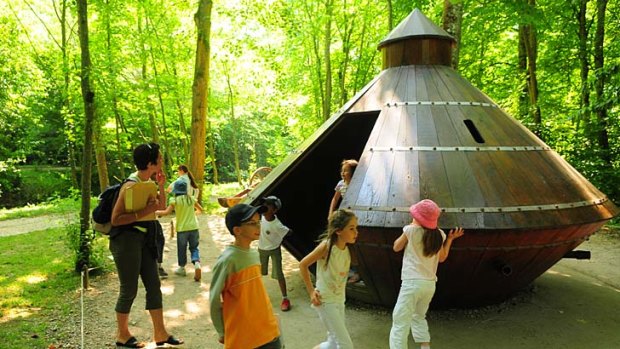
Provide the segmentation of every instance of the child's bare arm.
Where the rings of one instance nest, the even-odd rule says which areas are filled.
[[[408,242],[408,239],[404,232],[394,241],[393,248],[393,249],[395,252],[399,252],[404,249]]]
[[[164,216],[169,214],[172,213],[173,207],[173,205],[168,205],[168,207],[164,210],[159,210],[155,211],[155,214],[158,216]]]
[[[312,283],[310,275],[309,266],[315,263],[326,255],[327,249],[327,242],[321,242],[316,248],[302,259],[299,264],[300,272],[305,285],[306,289],[311,301],[315,305],[321,305],[321,300],[320,293],[315,289]]]
[[[454,229],[451,229],[446,239],[439,252],[439,261],[440,263],[445,261],[448,257],[450,248],[453,241],[453,240],[458,238],[464,235],[464,229],[458,227]]]
[[[338,203],[341,197],[341,193],[339,191],[335,191],[334,195],[330,203],[330,206],[328,214],[328,220],[331,215],[336,209]]]

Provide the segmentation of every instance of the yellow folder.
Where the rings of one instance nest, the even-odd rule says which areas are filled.
[[[157,184],[154,182],[148,181],[150,182],[138,182],[126,189],[125,196],[125,211],[132,213],[141,210],[146,207],[147,204],[150,197],[157,198]],[[141,218],[137,221],[143,221],[156,220],[155,214],[154,212]]]

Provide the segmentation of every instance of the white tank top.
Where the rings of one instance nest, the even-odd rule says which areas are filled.
[[[328,303],[344,303],[345,299],[345,291],[351,259],[348,247],[346,247],[342,250],[334,245],[331,248],[331,253],[327,267],[325,268],[326,258],[317,260],[317,267],[316,271],[317,275],[316,289],[320,292],[322,301]]]

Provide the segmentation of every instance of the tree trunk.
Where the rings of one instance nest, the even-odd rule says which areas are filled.
[[[576,129],[580,130],[580,122],[582,121],[587,125],[590,121],[590,88],[588,82],[589,73],[588,50],[588,25],[586,17],[587,7],[589,0],[580,0],[578,9],[576,11],[579,29],[578,34],[579,41],[578,54],[580,65],[580,77],[581,81],[580,96],[580,105],[581,113],[580,117],[576,119]]]
[[[519,23],[518,34],[518,61],[517,68],[519,73],[519,77],[522,79],[519,89],[520,91],[518,101],[518,112],[520,120],[526,119],[528,115],[529,107],[528,78],[527,63],[526,42],[525,44],[526,36],[524,29],[525,25]]]
[[[101,128],[99,122],[96,122],[93,132],[93,136],[95,147],[95,152],[96,164],[98,173],[98,177],[100,186],[100,191],[102,191],[109,186],[108,170],[105,149],[103,146],[103,143],[101,139]]]
[[[529,101],[529,115],[531,116],[533,124],[533,132],[540,137],[542,136],[541,132],[542,128],[541,121],[541,112],[537,102],[538,100],[537,65],[537,46],[536,29],[534,23],[529,23],[523,26],[523,31],[525,47],[525,51],[527,56],[527,78]],[[536,5],[535,0],[528,0],[527,2],[532,13]]]
[[[594,41],[594,68],[596,72],[596,79],[594,85],[597,98],[595,109],[598,124],[597,131],[597,136],[598,142],[601,152],[601,159],[607,164],[611,166],[612,161],[609,143],[607,113],[607,103],[604,102],[604,91],[606,74],[604,72],[604,47],[605,25],[605,14],[608,0],[597,0],[596,4],[597,10],[597,14],[596,29]]]
[[[346,6],[346,1],[343,10],[343,16],[341,21],[343,29],[338,31],[342,33],[341,41],[343,58],[338,68],[338,81],[340,93],[340,97],[338,101],[338,105],[344,105],[348,100],[348,92],[346,87],[347,75],[350,59],[352,43],[351,37],[353,33],[355,20],[355,15],[348,15],[349,10]]]
[[[241,173],[239,157],[239,145],[237,135],[238,132],[241,132],[240,128],[238,127],[234,108],[234,96],[232,88],[230,81],[230,73],[228,67],[225,68],[226,80],[229,94],[228,98],[229,102],[231,119],[233,132],[232,131],[233,144],[232,144],[234,160],[235,170],[237,177],[238,184],[243,187],[243,183]]]
[[[326,13],[327,19],[325,24],[324,39],[323,59],[325,63],[325,88],[322,109],[323,119],[326,120],[330,117],[331,109],[332,84],[331,61],[331,27],[333,12],[332,0],[326,0]]]
[[[89,48],[87,0],[77,0],[79,41],[81,50],[81,88],[85,114],[84,131],[84,146],[82,163],[81,192],[80,235],[79,252],[75,267],[78,272],[89,265],[91,252],[90,245],[91,240],[88,233],[90,218],[91,180],[91,171],[93,147],[92,137],[93,135],[93,123],[95,115],[95,95],[90,83],[91,62]]]
[[[70,74],[69,60],[67,53],[68,42],[67,29],[67,13],[68,9],[67,0],[63,0],[61,3],[60,13],[61,37],[61,42],[60,47],[62,55],[63,76],[64,80],[63,87],[62,105],[63,103],[62,112],[64,115],[65,125],[68,126],[69,132],[72,132],[74,127],[73,123],[67,115],[74,114],[71,110],[71,104],[69,98]],[[78,181],[75,151],[74,148],[75,143],[67,138],[67,146],[68,150],[67,155],[67,161],[71,169],[71,180],[73,188],[78,188],[79,184]]]
[[[155,79],[155,83],[157,91],[159,105],[162,122],[162,134],[164,149],[164,168],[170,168],[172,161],[171,159],[170,146],[167,135],[168,135],[167,131],[166,116],[165,103],[164,105],[162,94],[157,67],[153,53],[153,50],[150,50],[151,55],[151,59],[153,66],[153,70]]]
[[[183,151],[183,163],[187,162],[189,158],[189,152],[188,143],[189,143],[183,108],[177,93],[176,104],[178,114],[178,118],[179,128],[181,135],[180,140],[182,145]],[[176,82],[180,81],[178,76],[176,67],[173,66],[173,74]]]
[[[207,122],[207,130],[208,142],[209,146],[208,149],[211,160],[212,165],[213,177],[213,183],[217,185],[218,183],[219,185],[219,175],[216,158],[215,149],[215,144],[214,137],[210,121],[208,119]]]
[[[393,5],[391,0],[387,0],[387,4],[388,20],[388,33],[392,31],[393,27]]]
[[[116,122],[115,127],[115,134],[117,153],[117,160],[119,165],[121,180],[126,178],[124,165],[124,154],[121,143],[120,136],[120,131],[121,129],[126,132],[122,118],[118,110],[118,105],[116,96],[114,94],[113,99],[113,109],[115,117]]]
[[[453,36],[456,41],[452,51],[452,68],[458,71],[459,55],[460,49],[463,6],[462,1],[455,2],[448,0],[444,0],[443,23],[443,29]]]
[[[197,42],[194,80],[192,88],[192,111],[191,138],[190,169],[198,183],[200,189],[204,181],[205,146],[206,134],[206,125],[208,101],[209,68],[210,58],[210,39],[212,0],[200,0],[198,9],[194,17],[197,29]],[[199,202],[202,198],[202,189],[199,195]],[[210,160],[215,163],[215,157]]]
[[[159,144],[159,134],[157,124],[156,116],[157,110],[156,112],[155,106],[152,106],[153,110],[149,114],[149,122],[151,129],[151,137],[152,141]],[[148,139],[148,137],[144,137],[144,135],[143,134],[143,138]]]

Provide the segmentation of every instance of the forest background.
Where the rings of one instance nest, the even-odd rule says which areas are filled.
[[[465,0],[461,1],[341,0],[267,0],[263,1],[147,0],[0,0],[0,207],[14,207],[72,195],[78,198],[85,187],[88,198],[132,172],[131,150],[139,143],[150,141],[161,143],[168,176],[174,176],[176,165],[186,162],[202,183],[244,182],[258,166],[274,167],[381,70],[381,58],[376,45],[415,7],[456,37],[458,44],[453,65],[457,71],[540,137],[614,201],[620,203],[620,154],[619,150],[620,102],[620,3],[616,0]],[[79,25],[79,13],[88,6],[86,41]],[[89,77],[88,89],[84,90],[84,78]],[[86,46],[90,60],[83,60]],[[86,187],[81,173],[89,177]]]

